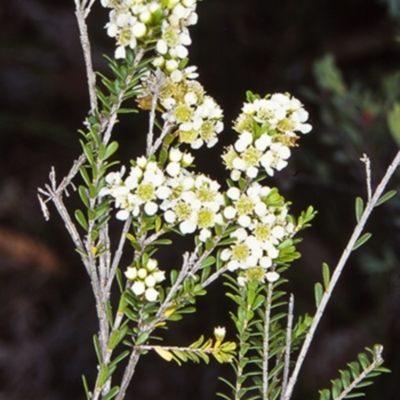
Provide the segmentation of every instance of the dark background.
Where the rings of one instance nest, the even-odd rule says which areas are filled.
[[[0,400],[47,400],[84,399],[80,374],[93,378],[95,362],[91,336],[96,332],[96,322],[89,282],[71,242],[54,210],[50,222],[44,222],[36,197],[36,189],[47,181],[51,166],[55,166],[59,181],[79,154],[78,131],[86,115],[88,104],[85,74],[72,1],[14,0],[0,5]],[[353,207],[355,196],[365,196],[364,170],[358,158],[365,152],[370,155],[373,165],[373,183],[377,182],[398,148],[388,131],[384,115],[375,116],[362,90],[338,105],[333,95],[318,86],[312,69],[316,61],[328,53],[333,54],[347,84],[369,89],[382,105],[385,101],[380,88],[380,79],[399,70],[400,52],[396,37],[398,25],[395,1],[390,13],[385,3],[374,0],[206,0],[198,5],[199,24],[192,29],[191,63],[198,66],[201,83],[225,110],[226,131],[215,149],[200,153],[198,166],[216,179],[223,179],[224,173],[216,161],[224,145],[232,142],[236,134],[230,131],[230,123],[240,110],[246,89],[263,94],[276,91],[289,91],[301,99],[310,111],[314,131],[302,139],[289,167],[272,180],[293,203],[294,214],[312,203],[320,212],[300,247],[303,256],[289,272],[298,312],[314,312],[313,283],[321,279],[321,262],[335,265],[355,223]],[[400,268],[398,260],[399,201],[395,199],[378,210],[367,227],[374,235],[368,245],[353,256],[338,287],[302,373],[296,399],[317,398],[317,390],[329,386],[330,379],[365,347],[378,342],[384,344],[386,364],[394,373],[380,378],[374,387],[368,388],[367,399],[398,400],[400,388]],[[142,359],[127,399],[207,400],[215,397],[215,390],[225,390],[216,378],[222,371],[229,375],[230,371],[214,362],[209,366],[197,365],[180,368],[151,355]],[[202,333],[209,337],[214,326],[224,324],[232,331],[226,311],[231,305],[223,296],[223,286],[214,285],[207,300],[198,301],[199,313],[172,327],[166,335],[167,344],[190,344]],[[113,42],[103,31],[108,13],[97,3],[89,20],[95,67],[106,73],[108,65],[101,54],[112,54]],[[116,131],[116,139],[121,143],[121,159],[133,158],[143,152],[145,118],[126,117]],[[175,250],[160,253],[167,266],[179,261]],[[347,116],[360,140],[355,147],[347,136],[349,129]],[[69,202],[72,208],[79,205],[73,195]],[[395,189],[399,181],[396,177],[390,187]]]

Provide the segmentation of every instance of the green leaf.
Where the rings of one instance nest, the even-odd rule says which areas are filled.
[[[117,112],[119,114],[137,113],[138,113],[138,110],[137,109],[129,108],[119,108]]]
[[[85,217],[82,211],[78,209],[75,212],[75,217],[76,219],[83,229],[87,231],[88,229],[88,225]]]
[[[336,379],[332,381],[332,397],[335,399],[339,396],[342,390],[342,383],[340,379]]]
[[[107,147],[104,154],[103,159],[104,160],[106,160],[114,154],[117,150],[119,146],[118,142],[114,141],[107,146]]]
[[[119,392],[120,388],[118,386],[114,386],[103,398],[102,396],[102,400],[110,400],[116,396]]]
[[[150,334],[147,332],[142,332],[139,336],[136,341],[136,345],[140,345],[144,343],[148,340]]]
[[[110,368],[115,366],[121,361],[127,357],[130,353],[129,350],[125,350],[124,352],[120,354],[109,364],[110,366]]]
[[[87,195],[86,188],[84,186],[80,185],[78,188],[78,192],[81,199],[84,205],[88,208],[89,208],[89,200]]]
[[[91,149],[89,144],[86,144],[82,141],[80,141],[82,145],[82,148],[87,159],[91,166],[95,166],[96,164],[94,158],[94,156]]]
[[[353,251],[360,247],[368,241],[372,235],[372,234],[367,232],[357,240],[352,250]]]
[[[314,291],[316,305],[317,309],[320,303],[324,292],[322,284],[318,282],[318,283],[315,284]]]
[[[172,285],[174,285],[178,276],[178,271],[176,270],[171,270],[170,275],[171,286]]]
[[[395,190],[390,190],[380,197],[376,203],[375,206],[376,207],[382,204],[387,201],[395,195],[396,195],[397,191]]]
[[[82,374],[82,379],[85,392],[86,396],[86,398],[87,400],[91,400],[91,398],[88,384],[85,376],[83,375]]]
[[[127,333],[128,332],[128,328],[126,325],[119,330],[117,330],[113,331],[110,337],[109,343],[108,346],[109,349],[112,350],[120,343]]]
[[[216,262],[216,258],[212,256],[210,256],[206,258],[201,265],[201,268],[205,268],[206,267],[211,266]]]
[[[323,281],[325,289],[325,290],[328,289],[330,281],[330,270],[328,265],[329,264],[323,263]]]
[[[98,363],[101,364],[102,362],[101,352],[99,340],[97,335],[94,335],[93,337],[93,341],[96,355],[98,360]]]
[[[361,197],[357,197],[355,203],[355,208],[356,218],[357,222],[359,222],[361,217],[364,210],[364,202],[362,198]]]
[[[105,309],[107,317],[110,327],[114,326],[113,325],[113,317],[110,303],[111,302],[107,301],[105,303]]]
[[[100,370],[98,377],[97,383],[97,387],[100,388],[104,385],[107,380],[109,376],[108,371],[108,367],[106,364],[102,364],[104,365],[101,365]]]
[[[320,400],[329,400],[331,399],[331,395],[329,390],[328,389],[324,389],[319,391],[320,395]]]

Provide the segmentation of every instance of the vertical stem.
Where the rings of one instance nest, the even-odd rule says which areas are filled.
[[[281,392],[281,399],[282,399],[287,386],[289,375],[290,361],[291,347],[292,331],[293,323],[294,301],[294,297],[292,293],[290,296],[288,310],[288,316],[286,334],[285,356],[284,367]]]
[[[75,0],[76,12],[75,12],[79,28],[81,45],[83,52],[85,64],[88,83],[89,94],[90,100],[90,112],[92,116],[97,108],[97,98],[95,89],[96,83],[96,76],[93,69],[91,50],[91,47],[88,35],[86,20],[88,13],[80,2],[80,0]]]
[[[262,372],[263,378],[263,400],[268,400],[268,389],[269,381],[268,377],[269,363],[269,333],[271,313],[271,308],[273,287],[273,283],[268,283],[267,292],[267,299],[265,309],[264,333],[263,344],[263,374]]]

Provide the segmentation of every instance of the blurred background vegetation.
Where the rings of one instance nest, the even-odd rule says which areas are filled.
[[[203,0],[198,7],[200,22],[192,31],[191,63],[198,66],[202,83],[225,110],[226,131],[215,149],[200,153],[198,166],[214,178],[224,179],[225,173],[217,161],[223,146],[233,141],[230,123],[239,112],[247,89],[263,94],[275,91],[289,91],[304,102],[310,113],[314,130],[301,140],[290,165],[268,184],[276,184],[293,205],[294,214],[311,204],[319,211],[313,227],[306,232],[300,248],[303,256],[289,272],[298,312],[314,312],[313,283],[321,278],[321,265],[324,261],[333,267],[355,224],[354,200],[357,195],[366,198],[365,170],[360,158],[365,152],[371,159],[373,184],[377,183],[399,147],[400,93],[400,46],[399,42],[400,0]],[[46,183],[51,166],[55,166],[59,179],[79,153],[77,129],[81,127],[88,108],[85,74],[72,1],[14,0],[0,3],[0,400],[50,400],[83,399],[81,373],[93,377],[95,361],[91,341],[97,326],[88,280],[70,241],[55,213],[49,223],[44,222],[36,197],[36,188]],[[385,345],[386,366],[394,372],[380,378],[367,392],[367,400],[398,400],[400,368],[400,273],[399,256],[400,200],[398,196],[377,209],[366,229],[374,234],[368,244],[354,254],[337,289],[301,376],[302,382],[295,395],[297,400],[318,398],[317,390],[329,386],[329,380],[365,347],[377,342]],[[134,389],[126,399],[205,400],[213,399],[216,390],[224,390],[216,378],[220,372],[230,372],[220,365],[175,367],[151,355],[143,359],[133,384]],[[215,285],[207,298],[198,303],[199,313],[176,325],[165,334],[168,344],[189,344],[202,332],[210,336],[215,325],[225,324],[231,329],[225,311],[231,304],[223,296],[223,287]],[[121,144],[121,158],[126,160],[142,153],[146,116],[122,120],[115,137]],[[102,30],[108,14],[97,3],[90,18],[94,62],[97,69],[107,73],[107,63],[101,54],[112,54],[114,42]],[[166,266],[180,261],[175,253],[164,248],[159,257]],[[390,189],[399,189],[399,172],[390,185]],[[74,209],[77,201],[71,195],[70,205]]]

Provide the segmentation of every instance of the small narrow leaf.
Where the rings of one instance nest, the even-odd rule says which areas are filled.
[[[355,210],[356,218],[357,222],[359,222],[361,217],[364,210],[364,202],[362,198],[361,197],[357,197],[355,203]]]
[[[108,366],[105,364],[103,364],[100,369],[100,370],[97,382],[97,387],[100,388],[104,385],[108,378]]]
[[[390,190],[380,197],[376,203],[375,206],[376,207],[382,204],[387,201],[395,195],[396,195],[397,191],[395,190]]]
[[[89,202],[88,197],[86,192],[86,188],[84,186],[80,185],[78,189],[79,195],[82,201],[87,208],[89,208]]]
[[[136,341],[136,345],[140,345],[146,342],[149,336],[149,333],[147,332],[142,332],[139,336]]]
[[[104,154],[103,159],[105,160],[112,156],[117,150],[119,146],[117,142],[116,141],[112,141],[107,147]]]
[[[97,335],[95,335],[93,336],[93,340],[96,356],[97,354],[98,363],[101,364],[102,362],[102,360],[100,346],[99,340]]]
[[[85,217],[82,211],[78,209],[75,212],[75,217],[76,219],[83,229],[87,231],[88,229],[88,225]]]
[[[354,251],[355,250],[360,247],[368,241],[372,235],[372,234],[367,232],[357,240],[352,250]]]
[[[87,400],[91,400],[91,398],[88,384],[85,376],[83,375],[82,374],[82,379],[85,392],[86,396],[86,398]]]
[[[174,358],[173,357],[172,353],[160,347],[155,347],[154,349],[157,353],[158,355],[164,359],[169,362],[170,361]]]
[[[102,400],[110,400],[114,398],[119,392],[119,390],[120,390],[118,386],[114,386],[103,398],[102,396]]]
[[[323,264],[323,279],[325,290],[328,289],[330,281],[330,270],[328,264],[324,263]]]
[[[323,294],[323,288],[322,284],[318,282],[318,283],[315,284],[314,292],[315,296],[316,307],[318,307],[321,301]]]
[[[320,391],[320,400],[329,400],[331,399],[331,395],[329,390],[328,389],[324,389]]]

